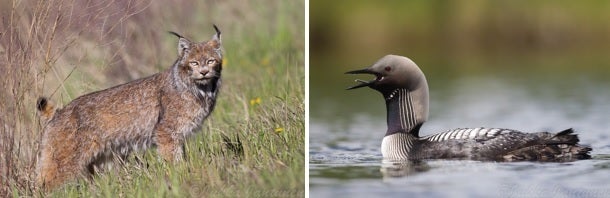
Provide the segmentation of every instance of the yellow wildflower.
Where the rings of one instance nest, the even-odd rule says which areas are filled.
[[[280,127],[276,127],[274,131],[275,131],[275,133],[279,134],[283,132],[284,130],[284,128]]]
[[[250,105],[253,106],[261,103],[261,99],[260,97],[256,97],[256,98],[250,100]]]

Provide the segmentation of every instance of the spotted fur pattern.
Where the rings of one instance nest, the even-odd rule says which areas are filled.
[[[179,161],[183,159],[185,139],[195,132],[199,131],[202,123],[213,111],[221,82],[220,77],[222,62],[220,32],[216,28],[217,32],[211,40],[200,42],[192,42],[174,32],[179,37],[178,58],[172,67],[160,73],[124,84],[78,97],[61,109],[55,109],[45,98],[41,98],[37,104],[41,120],[45,124],[37,166],[37,182],[46,189],[51,189],[79,176],[91,176],[99,166],[116,157],[124,158],[134,151],[144,150],[156,146],[161,157],[168,161]]]

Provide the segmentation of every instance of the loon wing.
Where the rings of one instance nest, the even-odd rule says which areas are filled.
[[[532,161],[532,160],[539,161],[571,161],[581,159],[589,159],[592,157],[588,154],[592,149],[587,146],[578,145],[579,139],[572,129],[567,129],[556,134],[552,134],[545,132],[537,133],[533,133],[533,135],[539,135],[540,139],[537,141],[511,151],[503,155],[503,159],[506,161],[521,161],[525,160]]]
[[[589,159],[591,148],[589,147],[578,145],[579,139],[572,129],[568,129],[555,134],[547,132],[525,133],[516,130],[493,128],[461,128],[447,131],[422,138],[421,140],[426,141],[419,149],[418,155],[424,158],[465,158],[475,160],[516,161],[569,161],[579,159]]]

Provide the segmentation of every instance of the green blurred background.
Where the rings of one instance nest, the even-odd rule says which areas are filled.
[[[397,53],[420,59],[425,62],[441,59],[451,60],[451,66],[481,65],[480,62],[495,61],[499,60],[515,62],[515,54],[522,58],[534,58],[544,56],[553,56],[560,58],[565,56],[578,57],[584,61],[607,56],[610,48],[610,1],[426,1],[326,1],[312,0],[310,7],[310,24],[311,52],[314,63],[328,59],[347,59],[347,64],[360,62],[357,57],[371,61],[389,53]],[[312,64],[312,68],[317,69],[318,64]]]

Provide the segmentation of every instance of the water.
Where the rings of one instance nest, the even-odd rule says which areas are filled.
[[[551,73],[544,70],[531,71],[527,68],[492,69],[478,72],[468,72],[452,75],[445,75],[441,72],[429,71],[422,67],[427,76],[430,86],[430,117],[420,131],[423,136],[453,128],[466,127],[496,127],[516,129],[529,132],[540,131],[556,132],[568,128],[575,128],[583,144],[591,145],[593,159],[564,163],[545,163],[527,162],[505,163],[450,160],[429,160],[414,164],[397,164],[383,161],[380,150],[381,140],[385,132],[385,107],[379,93],[367,88],[351,91],[343,91],[356,78],[371,78],[367,76],[346,76],[337,69],[331,72],[319,70],[313,67],[311,73],[310,90],[310,190],[310,197],[381,197],[385,196],[450,197],[610,197],[610,88],[610,79],[598,72],[577,70]]]

